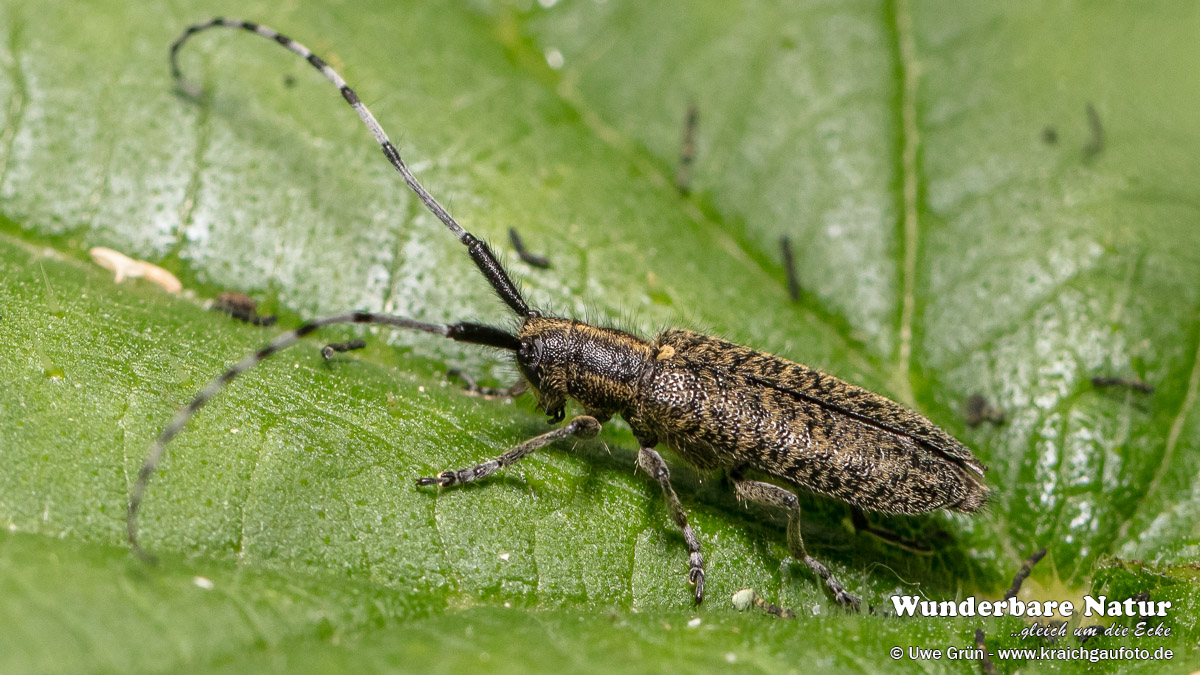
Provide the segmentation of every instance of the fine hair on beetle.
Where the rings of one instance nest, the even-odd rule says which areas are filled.
[[[387,160],[424,205],[465,246],[471,261],[517,319],[510,330],[468,321],[440,325],[399,316],[357,311],[312,320],[280,335],[212,380],[175,416],[151,446],[131,490],[127,519],[128,542],[139,555],[148,557],[138,543],[137,517],[150,479],[170,442],[200,408],[234,378],[321,328],[348,322],[417,331],[508,352],[553,425],[567,420],[566,403],[574,401],[584,413],[483,463],[416,479],[416,485],[446,487],[482,479],[558,439],[594,437],[617,414],[627,422],[639,446],[635,465],[660,486],[670,518],[683,536],[688,554],[688,578],[696,604],[704,599],[706,572],[701,542],[672,486],[669,467],[655,448],[663,444],[701,472],[725,470],[739,499],[780,509],[787,514],[788,554],[812,570],[840,606],[855,611],[862,603],[823,564],[808,554],[801,535],[801,508],[796,493],[762,477],[848,504],[851,508],[894,514],[920,514],[944,509],[972,514],[982,508],[989,498],[982,465],[965,446],[923,416],[891,400],[806,366],[695,331],[668,328],[649,341],[629,332],[557,316],[530,306],[488,245],[463,228],[415,178],[377,120],[339,75],[306,47],[264,25],[219,17],[189,27],[170,47],[171,72],[181,93],[197,98],[201,92],[182,78],[177,54],[194,34],[223,26],[263,37],[298,55],[331,82],[369,130]]]

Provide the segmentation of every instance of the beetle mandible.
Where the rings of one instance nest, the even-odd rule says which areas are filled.
[[[132,489],[127,514],[127,537],[135,552],[146,555],[137,542],[137,516],[148,482],[169,442],[210,398],[235,377],[322,327],[343,323],[373,324],[420,331],[513,353],[518,369],[552,423],[563,422],[568,399],[577,402],[586,413],[483,464],[417,479],[417,485],[451,486],[481,479],[560,438],[596,436],[603,424],[617,414],[626,420],[639,444],[636,465],[660,484],[671,518],[682,531],[689,554],[689,578],[697,604],[704,598],[705,570],[700,543],[671,484],[669,468],[655,448],[662,443],[700,471],[727,470],[739,499],[784,509],[789,516],[787,536],[789,555],[806,564],[824,583],[839,604],[853,610],[861,604],[802,544],[799,501],[794,491],[750,477],[756,473],[867,510],[898,514],[918,514],[944,509],[968,513],[981,509],[990,491],[982,479],[985,469],[968,448],[924,417],[887,398],[811,368],[714,337],[686,330],[667,330],[650,341],[620,330],[548,315],[529,306],[488,245],[465,230],[417,181],[378,122],[340,75],[306,47],[266,26],[239,20],[216,18],[189,27],[170,47],[171,73],[183,93],[197,98],[200,90],[183,79],[178,63],[179,48],[195,33],[218,27],[240,29],[269,39],[300,56],[333,83],[371,132],[385,156],[420,200],[462,243],[479,271],[521,322],[517,333],[469,321],[443,325],[369,312],[353,312],[314,320],[278,337],[213,380],[179,411],[153,444]]]

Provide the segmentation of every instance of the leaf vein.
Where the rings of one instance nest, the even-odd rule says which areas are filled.
[[[1193,408],[1200,391],[1200,338],[1198,338],[1196,353],[1193,360],[1193,365],[1189,379],[1187,391],[1178,411],[1173,420],[1168,433],[1165,449],[1158,467],[1141,500],[1144,505],[1152,494],[1156,492],[1169,469],[1182,432],[1184,423]],[[1123,539],[1127,536],[1128,531],[1133,522],[1133,514],[1129,515],[1119,529],[1119,537]]]
[[[914,400],[911,380],[913,329],[915,309],[915,280],[917,272],[917,251],[919,243],[919,223],[918,204],[919,188],[917,163],[920,139],[917,118],[916,104],[919,73],[911,9],[907,0],[897,0],[894,13],[901,84],[900,108],[902,148],[900,166],[903,186],[902,245],[903,255],[901,277],[902,292],[896,377],[897,385],[902,387],[898,392],[908,403]]]
[[[28,98],[28,84],[21,69],[18,54],[21,42],[23,22],[17,15],[15,7],[10,10],[9,22],[10,26],[8,40],[11,59],[8,70],[8,75],[12,82],[15,90],[10,101],[8,113],[3,134],[0,138],[0,188],[1,190],[7,178],[10,159],[15,137],[24,117],[25,103]]]

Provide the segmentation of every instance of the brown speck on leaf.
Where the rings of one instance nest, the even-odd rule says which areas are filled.
[[[237,320],[259,326],[267,327],[276,324],[277,317],[273,315],[257,315],[257,302],[244,293],[233,291],[219,294],[213,304],[211,309],[224,313]]]
[[[510,227],[509,232],[510,240],[520,259],[524,262],[534,267],[545,269],[551,267],[549,259],[546,256],[535,254],[527,250],[519,233],[516,228]]]
[[[1150,394],[1154,393],[1155,389],[1152,385],[1138,378],[1131,378],[1103,376],[1091,377],[1092,386],[1099,388],[1114,387],[1122,387],[1132,389],[1146,394]]]
[[[679,159],[676,170],[675,183],[677,189],[680,193],[685,195],[689,193],[691,189],[692,168],[694,163],[696,144],[696,133],[698,125],[698,105],[692,102],[687,109]]]
[[[1004,423],[1006,419],[1006,414],[998,408],[990,404],[982,394],[977,393],[969,397],[965,406],[965,418],[968,425],[974,427],[986,421],[996,425]]]

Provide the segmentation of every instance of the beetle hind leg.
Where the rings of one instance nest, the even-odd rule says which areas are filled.
[[[788,545],[790,555],[810,568],[824,583],[837,602],[848,610],[857,611],[861,604],[860,598],[848,592],[845,588],[832,574],[824,564],[808,555],[804,547],[801,532],[801,511],[798,498],[795,494],[785,489],[769,483],[744,479],[734,476],[734,484],[737,495],[740,499],[754,503],[782,508],[788,512]]]

